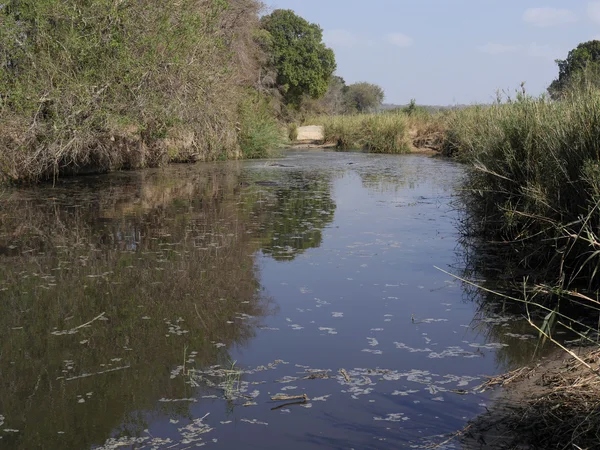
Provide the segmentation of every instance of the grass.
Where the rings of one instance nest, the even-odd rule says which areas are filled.
[[[584,84],[566,92],[559,102],[543,97],[531,97],[522,89],[515,97],[492,105],[476,106],[448,113],[445,120],[444,153],[456,157],[469,166],[461,196],[464,215],[461,225],[466,240],[471,243],[476,267],[473,273],[496,284],[490,289],[481,284],[476,286],[492,304],[499,299],[516,305],[529,324],[539,335],[538,347],[550,342],[572,358],[558,376],[543,368],[542,379],[551,380],[550,388],[542,395],[524,397],[501,418],[520,444],[527,439],[543,448],[551,443],[560,443],[562,447],[584,448],[597,442],[597,429],[600,417],[597,413],[597,399],[600,374],[597,364],[600,330],[600,286],[598,270],[600,264],[600,91]],[[579,346],[591,346],[592,351],[583,351],[583,355],[563,342],[556,329],[577,337]],[[508,274],[509,283],[520,282],[520,293],[501,293],[495,281]],[[500,256],[487,268],[486,255]]]
[[[309,125],[324,125],[325,143],[335,144],[339,150],[357,149],[361,148],[374,153],[387,153],[394,154],[410,152],[410,144],[408,136],[408,117],[400,112],[395,114],[372,114],[341,116],[324,116],[306,119],[305,124]]]
[[[600,241],[597,237],[600,221],[600,95],[595,89],[570,93],[563,101],[553,102],[544,97],[534,98],[521,94],[509,102],[483,107],[475,107],[453,112],[447,117],[447,131],[444,144],[445,154],[453,154],[471,166],[466,180],[463,199],[466,207],[466,232],[500,243],[515,255],[525,274],[549,284],[564,288],[571,286],[599,288],[597,268],[600,263]]]
[[[441,151],[446,129],[447,116],[443,114],[431,114],[422,107],[413,107],[383,112],[378,114],[369,114],[309,117],[305,120],[304,125],[320,125],[324,127],[325,143],[334,144],[339,150],[362,149],[374,153],[398,154],[409,153],[415,149],[424,150]]]

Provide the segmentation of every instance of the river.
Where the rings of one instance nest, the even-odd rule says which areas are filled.
[[[475,292],[439,269],[462,275],[466,257],[457,227],[461,215],[455,200],[464,169],[452,161],[416,155],[395,156],[291,150],[275,160],[171,166],[165,169],[60,179],[53,185],[8,189],[0,197],[0,449],[183,449],[201,447],[232,449],[383,449],[416,448],[438,443],[486,410],[491,398],[475,389],[490,375],[505,372],[528,358],[537,341],[520,319],[481,308]],[[454,440],[438,448],[461,448]]]

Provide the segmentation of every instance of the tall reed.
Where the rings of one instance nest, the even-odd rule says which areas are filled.
[[[561,102],[554,102],[544,97],[534,98],[521,94],[507,103],[475,107],[453,112],[448,118],[445,148],[447,153],[457,153],[459,158],[471,165],[466,182],[465,198],[468,214],[470,232],[507,245],[525,269],[538,268],[542,279],[547,282],[552,281],[563,287],[573,282],[585,282],[591,287],[597,284],[597,268],[600,263],[599,244],[595,236],[600,230],[600,92],[587,89],[570,93]]]
[[[394,114],[370,114],[346,116],[323,116],[305,120],[306,124],[324,125],[324,139],[326,143],[336,144],[337,148],[341,150],[356,149],[364,149],[370,152],[379,153],[408,153],[410,149],[410,143],[408,137],[408,126],[407,115],[400,113]]]

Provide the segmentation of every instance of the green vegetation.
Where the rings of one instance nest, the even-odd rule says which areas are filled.
[[[239,145],[244,158],[264,158],[268,156],[271,149],[281,147],[286,141],[285,132],[281,125],[275,118],[271,107],[268,100],[260,94],[251,91],[242,102],[240,106],[240,128],[238,132]]]
[[[277,82],[283,95],[284,102],[295,107],[299,106],[305,94],[312,98],[320,98],[326,93],[331,77],[336,68],[334,52],[322,42],[323,31],[318,25],[310,23],[298,16],[292,10],[277,10],[261,19],[261,27],[269,33],[266,45],[270,56],[270,61],[277,74]]]
[[[361,82],[350,85],[346,85],[345,80],[337,76],[333,76],[330,81],[324,96],[318,99],[312,99],[306,96],[303,99],[298,111],[301,118],[323,115],[348,115],[368,113],[373,113],[380,110],[384,97],[384,90],[379,86],[371,83]]]
[[[515,100],[502,104],[471,108],[455,112],[449,118],[445,147],[447,153],[458,153],[460,159],[474,166],[468,175],[466,200],[471,219],[469,223],[472,232],[497,242],[505,242],[510,249],[518,252],[519,266],[531,276],[560,287],[583,283],[589,287],[598,286],[597,267],[600,262],[595,234],[600,224],[600,170],[598,166],[600,133],[600,92],[590,89],[582,92],[571,93],[560,102],[553,102],[543,98],[532,98],[520,92]]]
[[[365,114],[363,115],[335,116],[328,117],[324,116],[307,120],[306,124],[318,124],[324,126],[325,142],[336,144],[337,148],[342,150],[363,148],[373,153],[406,153],[410,151],[410,144],[408,136],[408,121],[405,114]]]
[[[476,106],[450,112],[445,117],[444,152],[470,165],[461,197],[465,215],[460,223],[470,261],[462,280],[485,294],[481,304],[487,309],[516,309],[539,335],[536,351],[550,340],[572,359],[557,370],[550,365],[542,369],[541,379],[556,379],[544,392],[524,392],[520,403],[498,411],[500,428],[505,428],[515,444],[554,445],[583,448],[596,445],[599,419],[597,403],[599,327],[600,265],[600,100],[599,81],[600,41],[582,43],[568,54],[567,60],[558,60],[559,76],[548,89],[550,96],[532,97],[527,95],[523,84],[515,96],[504,101],[500,96],[495,104]],[[575,338],[576,346],[591,346],[591,350],[572,351],[563,338],[558,336],[557,329]],[[476,284],[467,280],[474,277],[483,281]]]
[[[154,0],[134,4],[105,0],[83,3],[73,0],[10,0],[0,7],[0,176],[0,182],[33,182],[64,175],[158,166],[168,163],[263,157],[283,143],[288,106],[295,108],[306,98],[317,99],[325,94],[335,67],[334,53],[322,43],[322,30],[291,12],[278,10],[260,19],[261,3],[255,0],[183,0],[174,5]]]
[[[252,37],[253,30],[258,26],[258,3],[253,0],[243,0],[198,2],[185,0],[174,5],[156,1],[131,4],[104,0],[85,4],[71,0],[23,0],[7,2],[0,12],[0,125],[1,133],[0,177],[5,181],[32,181],[67,173],[153,166],[170,161],[211,160],[238,156],[235,125],[239,103],[244,94],[240,87],[254,76],[257,66],[245,62],[254,59],[255,47]]]
[[[556,60],[559,68],[559,76],[551,84],[548,89],[552,98],[557,99],[561,98],[566,91],[573,87],[580,85],[582,81],[593,82],[596,86],[600,86],[600,41],[596,40],[592,40],[578,45],[575,49],[571,50],[565,60]]]

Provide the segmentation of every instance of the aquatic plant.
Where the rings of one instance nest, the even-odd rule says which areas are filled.
[[[228,369],[224,370],[224,380],[222,384],[225,398],[230,399],[234,397],[240,386],[242,371],[236,368],[237,361],[229,360],[229,364]]]

